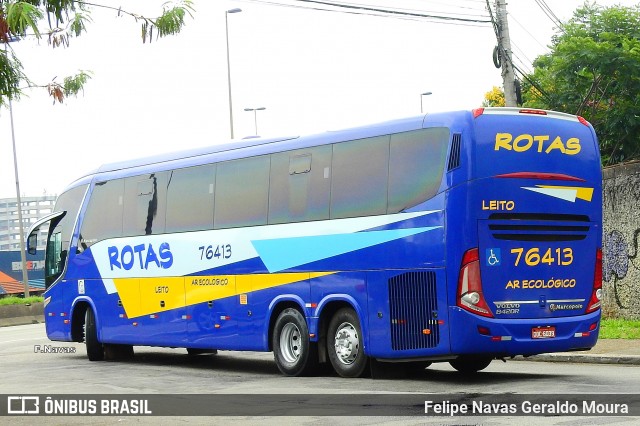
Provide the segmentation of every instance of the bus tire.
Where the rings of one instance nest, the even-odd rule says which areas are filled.
[[[355,311],[350,308],[342,308],[335,313],[329,324],[327,335],[327,347],[329,359],[336,373],[342,377],[349,378],[361,377],[367,368],[368,364],[368,357],[364,354],[363,338],[359,319]]]
[[[104,350],[104,360],[128,360],[134,358],[134,353],[133,346],[124,344],[103,344]]]
[[[291,376],[299,376],[311,374],[316,371],[318,362],[317,345],[309,340],[308,326],[304,317],[298,310],[291,308],[287,308],[280,313],[274,325],[274,329],[272,339],[272,345],[276,364],[278,368],[284,375]]]
[[[454,360],[450,361],[450,365],[460,373],[471,374],[476,373],[486,368],[492,361],[493,357],[479,356],[461,356]]]
[[[98,340],[98,336],[94,311],[90,307],[86,309],[85,324],[85,342],[88,359],[91,361],[100,361],[104,360],[104,345]]]

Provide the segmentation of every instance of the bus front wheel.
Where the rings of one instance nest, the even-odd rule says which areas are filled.
[[[313,373],[318,362],[317,349],[317,345],[309,341],[309,333],[305,318],[298,310],[291,308],[287,308],[280,313],[275,323],[272,341],[275,361],[280,371],[287,376],[299,376]]]
[[[86,309],[85,324],[85,341],[87,354],[90,361],[100,361],[104,360],[104,345],[98,340],[98,336],[94,311],[90,307]]]
[[[336,373],[342,377],[349,378],[359,377],[363,375],[368,364],[368,358],[364,352],[361,327],[357,314],[352,308],[342,308],[336,312],[329,324],[327,335],[327,346],[329,359]]]
[[[484,369],[490,364],[493,358],[492,357],[472,356],[461,356],[454,360],[450,361],[450,365],[460,373],[470,374],[475,373]]]

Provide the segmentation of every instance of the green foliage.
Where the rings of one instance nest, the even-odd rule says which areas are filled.
[[[193,6],[191,0],[183,0],[178,3],[174,3],[168,2],[163,5],[163,12],[161,16],[156,19],[151,19],[143,18],[142,29],[142,36],[143,42],[152,41],[154,28],[156,29],[156,38],[178,34],[185,24],[184,18],[187,14],[192,17]]]
[[[599,338],[606,339],[640,339],[640,321],[627,320],[621,319],[601,319]]]
[[[0,43],[6,44],[18,37],[34,36],[40,38],[43,34],[47,36],[49,45],[53,47],[69,47],[71,38],[80,36],[87,31],[87,25],[91,22],[90,7],[98,7],[117,10],[119,15],[127,15],[143,23],[143,41],[151,41],[155,27],[156,37],[178,34],[184,26],[186,16],[192,17],[193,6],[191,0],[180,0],[174,3],[165,3],[160,17],[154,19],[108,6],[73,0],[0,0]],[[65,97],[79,94],[90,78],[90,73],[81,70],[77,75],[64,78],[63,85],[53,81],[48,84],[38,85],[31,82],[24,73],[22,66],[11,48],[8,48],[9,53],[0,52],[0,105],[6,104],[7,99],[18,99],[21,93],[21,86],[34,87],[45,87],[56,103],[62,103]],[[46,30],[41,29],[48,26]]]
[[[12,296],[0,298],[0,306],[7,305],[23,305],[36,303],[43,302],[44,298],[41,296],[32,296],[27,298],[23,298]]]
[[[77,12],[74,16],[70,24],[70,30],[74,36],[78,37],[84,32],[86,32],[86,24],[92,21],[89,14],[85,12]]]
[[[71,95],[76,96],[83,90],[85,84],[91,77],[91,72],[87,71],[80,71],[79,73],[73,76],[65,77],[62,85],[54,81],[47,86],[50,96],[54,99],[54,103],[56,102],[63,103],[65,98],[71,96]]]
[[[83,90],[85,83],[92,77],[90,72],[81,71],[74,76],[65,77],[63,87],[65,96],[67,97],[71,95],[77,96],[78,93]]]
[[[35,6],[27,2],[20,1],[18,2],[9,3],[6,5],[5,16],[6,22],[12,35],[25,36],[28,30],[32,30],[39,39],[40,35],[38,27],[38,21],[44,16],[42,11]]]
[[[193,9],[191,1],[182,1],[183,6],[171,5],[169,3],[165,3],[162,14],[155,22],[155,24],[158,29],[158,36],[161,37],[168,35],[174,35],[180,32],[180,31],[184,25],[184,20],[187,13],[191,16],[191,12]]]
[[[593,4],[585,3],[552,39],[551,53],[538,57],[534,62],[534,72],[525,79],[523,94],[525,106],[557,110],[581,115],[593,124],[599,139],[604,165],[640,158],[640,6],[630,7],[615,6],[606,8]]]
[[[14,99],[19,98],[20,92],[19,85],[21,81],[26,80],[26,76],[23,74],[22,65],[18,59],[14,55],[13,50],[2,50],[0,53],[0,105],[3,105],[8,98]]]

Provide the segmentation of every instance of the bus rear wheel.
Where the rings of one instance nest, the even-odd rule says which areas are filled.
[[[474,356],[461,356],[454,360],[450,361],[450,365],[460,373],[471,374],[475,373],[484,369],[490,364],[493,358],[492,357]]]
[[[104,359],[109,360],[126,360],[134,358],[134,353],[133,346],[124,344],[103,344],[104,350]]]
[[[316,370],[318,362],[317,347],[315,343],[309,341],[309,333],[305,318],[298,310],[292,308],[288,308],[280,313],[275,323],[272,340],[272,344],[275,361],[280,371],[287,376],[299,376],[311,374]]]
[[[104,360],[104,345],[98,340],[98,336],[95,318],[95,315],[92,308],[88,307],[86,311],[85,318],[85,342],[88,359],[91,361],[100,361]]]
[[[327,346],[329,359],[336,373],[342,377],[349,378],[359,377],[363,375],[368,365],[368,358],[364,352],[361,327],[357,314],[352,308],[342,308],[335,313],[329,324],[327,335]]]

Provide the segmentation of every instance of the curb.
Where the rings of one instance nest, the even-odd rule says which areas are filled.
[[[604,364],[631,365],[640,365],[640,355],[618,355],[596,354],[586,354],[557,353],[553,354],[548,354],[536,355],[528,357],[517,356],[513,360],[525,361],[548,362],[581,363]]]
[[[31,324],[44,322],[44,303],[34,303],[30,305],[8,305],[0,306],[0,327]]]

